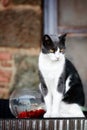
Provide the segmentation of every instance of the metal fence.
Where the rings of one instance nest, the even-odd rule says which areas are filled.
[[[39,120],[41,119],[35,119],[31,120],[29,119],[17,119],[13,120],[15,119],[10,119],[6,120],[2,119],[1,121],[0,119],[0,130],[87,130],[87,120],[85,119],[45,119]]]

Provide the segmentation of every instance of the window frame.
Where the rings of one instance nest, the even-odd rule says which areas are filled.
[[[59,19],[58,12],[58,2],[60,1],[56,0],[44,0],[44,10],[43,23],[44,27],[43,28],[43,33],[46,34],[52,34],[65,33],[69,33],[71,37],[72,36],[87,36],[87,27],[79,27],[77,26],[78,27],[69,26],[71,27],[67,26],[59,26],[58,23],[58,17]]]

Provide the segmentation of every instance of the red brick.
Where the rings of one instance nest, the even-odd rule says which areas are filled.
[[[13,59],[12,58],[12,55],[10,53],[6,52],[0,52],[0,60],[6,60],[4,61],[9,60]]]
[[[12,67],[12,63],[10,63],[7,61],[1,61],[0,65],[3,67],[8,67],[8,68]]]
[[[0,82],[5,82],[6,83],[10,82],[11,77],[12,73],[11,71],[1,70],[0,71]]]

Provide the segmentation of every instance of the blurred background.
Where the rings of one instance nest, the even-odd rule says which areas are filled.
[[[39,82],[38,73],[38,56],[40,51],[41,41],[42,35],[45,33],[51,34],[55,34],[68,33],[66,41],[66,56],[73,62],[77,69],[81,77],[84,87],[85,94],[86,98],[86,104],[85,104],[87,107],[87,57],[87,19],[86,15],[87,11],[87,0],[34,0],[0,0],[0,98],[7,99],[15,88],[22,87],[33,87],[37,90]]]
[[[38,56],[40,48],[42,31],[42,1],[40,0],[0,0],[0,98],[4,98],[5,99],[9,98],[9,97],[13,90],[19,87],[34,87],[34,88],[38,87],[39,80],[38,77],[38,68],[37,70],[38,62]]]

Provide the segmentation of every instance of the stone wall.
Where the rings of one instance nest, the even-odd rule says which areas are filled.
[[[33,0],[35,1],[29,0],[7,0],[8,2],[9,3],[5,6],[3,6],[2,1],[4,0],[1,0],[0,3],[0,98],[7,98],[9,97],[11,92],[17,87],[38,87],[38,83],[39,83],[37,68],[38,56],[41,40],[42,28],[42,12],[41,1],[39,0]]]

